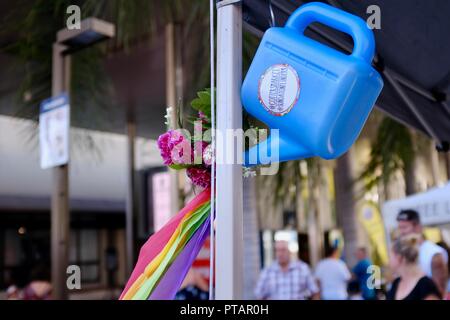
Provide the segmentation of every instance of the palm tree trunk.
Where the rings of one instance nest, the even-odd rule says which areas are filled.
[[[320,188],[319,188],[321,179],[320,174],[320,164],[316,159],[311,159],[308,163],[308,187],[309,191],[308,204],[308,215],[307,220],[308,224],[307,228],[308,232],[309,256],[311,266],[314,267],[320,259],[323,251],[323,232],[321,224],[320,199]]]
[[[243,219],[244,227],[243,225],[244,257],[244,289],[243,298],[247,300],[254,299],[253,293],[261,265],[259,227],[256,201],[256,178],[244,178],[243,195],[244,202],[243,213]]]
[[[334,173],[337,222],[338,226],[342,231],[345,242],[344,249],[344,256],[347,263],[350,267],[356,263],[354,255],[362,235],[358,223],[356,205],[355,187],[354,150],[353,147],[345,154],[337,159]]]
[[[418,191],[417,188],[416,167],[416,161],[417,160],[413,159],[411,164],[407,165],[405,169],[405,189],[406,195],[410,195],[415,193]]]
[[[307,232],[307,222],[305,206],[305,200],[303,197],[303,192],[305,187],[305,180],[301,178],[301,174],[299,174],[298,177],[295,182],[296,188],[295,206],[297,227],[297,231],[300,232]]]
[[[446,166],[447,180],[450,180],[450,153],[448,152],[446,153],[444,153],[445,165]]]
[[[417,139],[417,134],[414,130],[410,129],[409,130],[410,134],[414,151],[414,154],[412,159],[410,163],[406,163],[405,172],[405,191],[406,195],[410,195],[415,193],[418,192],[416,167],[417,165],[416,155],[417,143],[418,137]]]
[[[320,179],[319,186],[319,195],[318,199],[319,203],[320,220],[320,224],[322,232],[326,231],[333,227],[332,211],[330,199],[329,186],[330,181],[329,180],[329,174],[330,170],[329,163],[323,160],[321,160],[319,164]]]
[[[439,183],[439,156],[435,146],[434,140],[430,140],[430,163],[432,178],[432,185],[436,187]]]

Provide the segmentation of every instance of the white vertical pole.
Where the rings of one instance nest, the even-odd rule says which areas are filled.
[[[227,164],[218,159],[216,170],[216,292],[215,298],[219,300],[242,299],[243,287],[243,195],[242,164]],[[238,149],[236,144],[226,143],[226,129],[242,129],[242,109],[240,101],[240,92],[242,77],[242,10],[239,2],[218,7],[217,16],[218,21],[217,34],[217,125],[218,135],[222,135],[224,139],[217,139],[217,148],[222,154],[227,155],[231,153],[242,152],[242,147]]]
[[[212,150],[216,150],[216,140],[215,136],[216,126],[216,97],[214,88],[216,87],[215,76],[215,22],[215,8],[216,0],[210,0],[210,78],[211,98],[211,128],[212,132],[211,137],[211,144]],[[214,225],[216,209],[215,192],[216,189],[215,184],[216,162],[214,157],[211,158],[211,197],[210,220],[211,221],[210,228],[210,258],[209,281],[209,300],[214,300],[215,296],[215,290],[214,286],[215,280],[215,275],[214,271],[215,265],[215,230]]]

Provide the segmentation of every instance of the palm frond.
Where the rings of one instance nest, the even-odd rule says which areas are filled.
[[[409,129],[398,122],[386,116],[382,121],[378,129],[377,135],[372,145],[371,149],[370,160],[361,174],[358,179],[363,182],[366,190],[370,190],[380,183],[386,184],[397,170],[401,170],[404,172],[407,167],[411,165],[415,155],[413,141]]]

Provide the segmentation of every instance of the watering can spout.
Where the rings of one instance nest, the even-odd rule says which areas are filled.
[[[277,162],[289,161],[290,160],[307,158],[313,156],[313,153],[304,147],[288,137],[283,135],[280,133],[271,133],[271,135],[264,141],[252,147],[244,153],[244,165],[247,167],[258,165],[264,165]]]

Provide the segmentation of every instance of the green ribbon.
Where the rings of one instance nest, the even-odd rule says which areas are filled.
[[[184,248],[185,245],[206,219],[210,211],[210,201],[200,207],[187,219],[182,224],[181,231],[175,240],[164,258],[154,272],[142,285],[133,297],[132,300],[147,300],[153,290],[163,275],[170,266],[170,265]],[[183,239],[186,242],[182,243]]]

